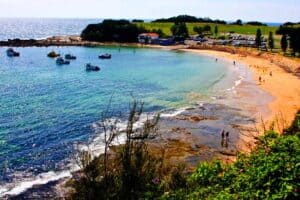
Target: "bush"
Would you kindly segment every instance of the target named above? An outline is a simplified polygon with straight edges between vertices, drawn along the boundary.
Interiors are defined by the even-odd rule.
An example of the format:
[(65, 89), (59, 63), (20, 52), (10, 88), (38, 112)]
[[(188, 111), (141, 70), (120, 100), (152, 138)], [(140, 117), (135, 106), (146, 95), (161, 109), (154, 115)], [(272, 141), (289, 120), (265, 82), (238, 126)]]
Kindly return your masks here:
[[(161, 199), (299, 199), (300, 177), (300, 140), (298, 132), (300, 116), (298, 114), (292, 127), (286, 131), (290, 135), (279, 135), (272, 131), (267, 132), (264, 136), (260, 137), (256, 149), (248, 155), (244, 154), (239, 155), (236, 162), (230, 165), (225, 165), (217, 161), (213, 163), (201, 163), (193, 174), (188, 177), (188, 188), (182, 187), (170, 193), (164, 195)], [(297, 131), (292, 133), (291, 131)]]
[(105, 20), (101, 23), (97, 24), (91, 24), (89, 25), (82, 31), (81, 36), (83, 40), (91, 41), (104, 42), (136, 42), (139, 34), (145, 30), (143, 29), (138, 27), (137, 25), (133, 24), (126, 20)]

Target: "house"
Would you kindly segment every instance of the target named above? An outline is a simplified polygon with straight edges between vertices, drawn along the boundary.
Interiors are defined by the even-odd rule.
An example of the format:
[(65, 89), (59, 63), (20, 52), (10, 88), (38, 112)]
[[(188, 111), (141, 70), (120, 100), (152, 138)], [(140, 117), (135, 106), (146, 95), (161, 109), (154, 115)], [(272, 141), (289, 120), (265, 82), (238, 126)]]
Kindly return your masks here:
[(160, 45), (165, 46), (174, 45), (175, 43), (175, 39), (173, 38), (169, 38), (167, 39), (160, 39), (159, 42)]
[(138, 37), (138, 41), (139, 43), (148, 44), (153, 44), (157, 43), (159, 39), (159, 35), (156, 33), (141, 33), (143, 34), (139, 34)]

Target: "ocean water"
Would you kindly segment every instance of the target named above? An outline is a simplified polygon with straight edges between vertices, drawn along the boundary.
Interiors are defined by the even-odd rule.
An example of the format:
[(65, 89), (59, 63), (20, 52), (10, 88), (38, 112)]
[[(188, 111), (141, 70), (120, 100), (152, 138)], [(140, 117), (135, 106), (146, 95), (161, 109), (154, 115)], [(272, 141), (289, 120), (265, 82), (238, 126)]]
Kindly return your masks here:
[(102, 21), (102, 19), (66, 19), (44, 18), (0, 18), (0, 25), (1, 29), (0, 34), (0, 41), (4, 41), (9, 39), (13, 39), (17, 38), (22, 39), (41, 39), (53, 36), (75, 35), (79, 35), (85, 27), (89, 24), (94, 23), (98, 23)]
[[(216, 62), (213, 58), (187, 53), (154, 49), (106, 47), (97, 48), (75, 47), (51, 47), (47, 48), (28, 47), (26, 48), (14, 48), (21, 53), (21, 57), (13, 58), (6, 57), (5, 48), (0, 48), (0, 179), (0, 196), (7, 192), (16, 193), (27, 187), (26, 183), (40, 180), (40, 183), (69, 175), (68, 170), (76, 149), (76, 144), (90, 144), (97, 135), (94, 128), (94, 124), (101, 119), (101, 114), (107, 107), (111, 98), (111, 105), (114, 115), (108, 117), (119, 117), (118, 113), (124, 113), (128, 112), (130, 102), (134, 98), (145, 101), (145, 113), (163, 112), (171, 116), (182, 108), (188, 107), (202, 101), (211, 101), (214, 96), (220, 95), (237, 84), (238, 74), (228, 68), (228, 63)], [(77, 56), (77, 60), (71, 61), (71, 65), (57, 66), (55, 60), (47, 57), (47, 53), (53, 50), (62, 54), (71, 53)], [(85, 72), (85, 63), (91, 63), (101, 67), (101, 72)], [(103, 53), (112, 53), (112, 60), (101, 60), (96, 57)], [(126, 115), (120, 116), (125, 119)]]

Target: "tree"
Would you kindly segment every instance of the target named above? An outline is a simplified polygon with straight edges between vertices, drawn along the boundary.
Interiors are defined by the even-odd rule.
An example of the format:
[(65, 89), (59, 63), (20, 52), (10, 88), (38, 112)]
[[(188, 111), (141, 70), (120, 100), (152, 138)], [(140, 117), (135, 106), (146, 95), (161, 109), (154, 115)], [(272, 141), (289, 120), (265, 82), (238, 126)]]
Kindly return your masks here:
[(281, 48), (285, 55), (288, 45), (288, 43), (286, 34), (283, 34), (280, 42), (281, 46)]
[(204, 28), (200, 26), (196, 26), (193, 28), (194, 32), (195, 32), (199, 35), (202, 36), (204, 31), (203, 29)]
[(205, 27), (197, 26), (196, 26), (192, 29), (201, 36), (206, 35), (210, 35), (211, 33), (211, 27), (208, 25), (203, 26)]
[(238, 25), (243, 25), (242, 21), (243, 20), (239, 19), (233, 24)]
[(287, 35), (289, 38), (289, 45), (292, 51), (292, 55), (295, 56), (297, 52), (300, 57), (300, 27), (286, 26), (280, 26), (278, 30), (275, 32), (278, 34)]
[(271, 52), (274, 48), (274, 43), (273, 32), (269, 32), (268, 43), (268, 45), (271, 50)]
[(218, 26), (216, 25), (214, 31), (216, 37), (218, 34)]
[(179, 22), (181, 23), (176, 23), (171, 27), (171, 31), (173, 36), (178, 39), (184, 39), (188, 37), (189, 37), (189, 35), (187, 27), (185, 23), (183, 23)]
[(256, 39), (255, 40), (257, 48), (259, 48), (261, 45), (262, 39), (262, 35), (261, 30), (262, 29), (258, 28), (256, 34)]

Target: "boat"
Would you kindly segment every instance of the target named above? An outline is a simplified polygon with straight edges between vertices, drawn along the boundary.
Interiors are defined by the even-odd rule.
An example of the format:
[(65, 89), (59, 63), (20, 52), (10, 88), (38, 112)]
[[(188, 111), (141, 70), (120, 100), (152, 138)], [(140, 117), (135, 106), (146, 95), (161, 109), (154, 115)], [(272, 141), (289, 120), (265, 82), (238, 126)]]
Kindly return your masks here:
[(60, 58), (57, 58), (56, 63), (58, 65), (65, 65), (70, 64), (70, 61), (67, 61), (62, 58), (62, 57), (58, 57)]
[(100, 71), (100, 67), (92, 65), (89, 63), (87, 64), (86, 65), (86, 71)]
[(76, 56), (70, 54), (66, 54), (65, 57), (65, 59), (70, 60), (75, 60), (76, 58)]
[(49, 52), (47, 56), (51, 58), (55, 58), (60, 56), (60, 54), (55, 53), (57, 52), (52, 51), (50, 52)]
[(19, 57), (20, 55), (20, 53), (15, 51), (11, 48), (9, 48), (9, 50), (8, 48), (6, 52), (8, 57)]
[(112, 55), (111, 57), (111, 54), (102, 54), (104, 55), (99, 55), (99, 58), (102, 59), (111, 59)]

